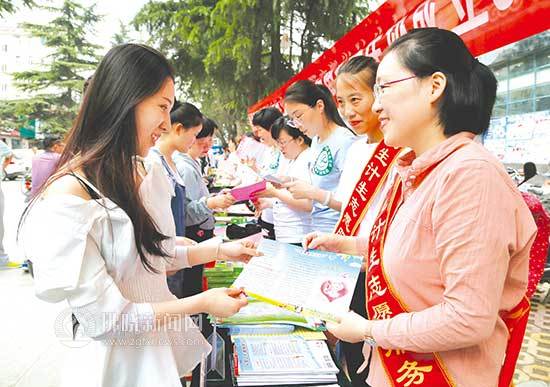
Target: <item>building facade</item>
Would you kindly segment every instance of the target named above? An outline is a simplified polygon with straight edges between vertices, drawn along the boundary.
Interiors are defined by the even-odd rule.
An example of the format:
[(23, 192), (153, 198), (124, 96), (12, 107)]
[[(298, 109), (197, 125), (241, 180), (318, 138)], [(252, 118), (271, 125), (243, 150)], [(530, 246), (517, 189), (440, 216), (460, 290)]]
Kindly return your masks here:
[(505, 164), (522, 164), (528, 161), (547, 167), (550, 162), (550, 31), (546, 31), (482, 56), (480, 60), (489, 65), (495, 74), (498, 81), (497, 97), (489, 130), (483, 140), (485, 146), (501, 159)]

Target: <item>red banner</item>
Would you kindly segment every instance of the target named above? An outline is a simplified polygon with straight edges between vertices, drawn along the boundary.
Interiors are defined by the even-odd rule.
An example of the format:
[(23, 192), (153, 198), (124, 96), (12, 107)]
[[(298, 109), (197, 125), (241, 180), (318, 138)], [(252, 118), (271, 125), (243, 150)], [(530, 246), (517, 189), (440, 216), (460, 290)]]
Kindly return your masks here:
[(395, 40), (413, 28), (428, 27), (437, 27), (452, 30), (461, 36), (474, 56), (480, 55), (546, 30), (550, 27), (550, 8), (547, 0), (388, 0), (359, 24), (335, 43), (333, 47), (326, 51), (317, 59), (273, 93), (249, 108), (249, 115), (267, 106), (280, 105), (286, 89), (297, 80), (307, 79), (324, 84), (334, 92), (333, 84), (338, 67), (349, 58), (356, 55), (367, 55), (379, 59), (383, 51)]

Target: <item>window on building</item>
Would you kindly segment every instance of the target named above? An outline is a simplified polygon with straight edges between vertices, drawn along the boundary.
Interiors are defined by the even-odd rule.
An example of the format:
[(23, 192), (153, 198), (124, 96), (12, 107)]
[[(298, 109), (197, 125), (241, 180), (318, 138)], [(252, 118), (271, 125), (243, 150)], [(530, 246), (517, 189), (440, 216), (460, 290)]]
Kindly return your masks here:
[(511, 102), (520, 101), (533, 98), (534, 90), (533, 85), (530, 86), (509, 91), (508, 100)]
[(536, 108), (535, 106), (536, 111), (543, 111), (550, 110), (550, 96), (547, 97), (539, 98), (536, 99)]
[(544, 84), (537, 84), (536, 87), (536, 96), (539, 97), (550, 96), (550, 83), (546, 83)]
[(509, 68), (510, 76), (519, 75), (527, 73), (531, 71), (532, 71), (534, 64), (534, 57), (531, 55), (528, 56), (523, 58), (510, 64)]
[(521, 113), (532, 112), (533, 110), (533, 101), (531, 100), (527, 100), (525, 101), (517, 102), (508, 104), (508, 115), (523, 114)]
[(506, 116), (506, 105), (502, 104), (500, 105), (495, 105), (493, 111), (492, 118), (498, 118)]
[(550, 32), (546, 31), (501, 49), (495, 56), (495, 60), (490, 66), (498, 81), (497, 95), (493, 112), (494, 118), (518, 114), (531, 113), (537, 111), (550, 110), (546, 97), (550, 97), (550, 47), (547, 43), (550, 39)]
[(537, 54), (536, 59), (536, 66), (540, 67), (548, 65), (550, 65), (550, 52), (548, 51), (546, 52), (544, 52)]

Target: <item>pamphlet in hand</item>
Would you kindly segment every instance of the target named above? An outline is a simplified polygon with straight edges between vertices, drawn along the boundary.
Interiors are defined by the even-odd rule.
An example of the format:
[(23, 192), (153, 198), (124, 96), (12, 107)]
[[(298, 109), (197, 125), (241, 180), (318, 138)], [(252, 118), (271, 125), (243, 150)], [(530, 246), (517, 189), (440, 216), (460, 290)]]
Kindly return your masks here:
[(237, 202), (248, 200), (252, 199), (253, 195), (258, 192), (262, 191), (266, 189), (266, 181), (261, 181), (259, 182), (245, 186), (233, 188), (230, 192), (231, 194)]
[(276, 184), (283, 184), (284, 182), (283, 180), (276, 176), (271, 174), (267, 174), (261, 176), (263, 179), (269, 182)]
[(257, 248), (265, 255), (257, 257), (253, 257), (233, 284), (234, 287), (242, 287), (247, 295), (254, 298), (292, 311), (309, 317), (313, 317), (326, 321), (335, 321), (338, 315), (348, 312), (352, 296), (362, 263), (363, 257), (316, 250), (310, 250), (306, 252), (300, 247), (267, 239), (263, 239)]

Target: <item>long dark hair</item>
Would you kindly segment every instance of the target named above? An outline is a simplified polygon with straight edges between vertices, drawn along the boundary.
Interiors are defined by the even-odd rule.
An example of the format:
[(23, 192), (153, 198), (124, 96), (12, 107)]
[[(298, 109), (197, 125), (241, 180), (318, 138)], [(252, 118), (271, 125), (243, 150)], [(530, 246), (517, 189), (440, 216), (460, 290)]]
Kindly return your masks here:
[(311, 107), (315, 106), (318, 100), (322, 100), (324, 104), (324, 110), (326, 115), (329, 120), (335, 123), (339, 126), (347, 128), (347, 126), (339, 114), (336, 104), (330, 91), (326, 86), (316, 84), (308, 80), (300, 80), (293, 84), (286, 90), (284, 98), (285, 101), (305, 104)]
[[(112, 48), (101, 61), (85, 94), (75, 123), (68, 135), (65, 148), (54, 175), (58, 177), (81, 169), (89, 181), (98, 188), (100, 192), (126, 212), (133, 224), (136, 245), (142, 264), (148, 271), (158, 272), (146, 257), (145, 252), (167, 258), (168, 254), (163, 250), (161, 242), (169, 238), (158, 231), (154, 222), (142, 203), (136, 181), (138, 163), (135, 157), (138, 153), (138, 146), (135, 111), (136, 106), (147, 97), (156, 93), (167, 79), (174, 79), (172, 67), (161, 53), (147, 46), (136, 44), (124, 44)], [(31, 206), (32, 201), (23, 215), (20, 225)], [(37, 197), (52, 181), (50, 180), (35, 197)]]
[(446, 136), (451, 136), (462, 131), (466, 131), (476, 134), (481, 134), (486, 131), (489, 126), (492, 109), (496, 98), (497, 81), (491, 70), (474, 58), (460, 37), (455, 33), (447, 30), (436, 28), (419, 28), (411, 31), (399, 38), (388, 48), (387, 52), (395, 52), (400, 63), (415, 75), (420, 78), (431, 76), (435, 72), (442, 72), (447, 77), (447, 83), (438, 107), (440, 120)]

